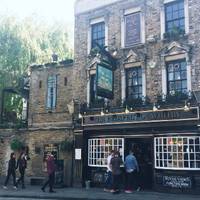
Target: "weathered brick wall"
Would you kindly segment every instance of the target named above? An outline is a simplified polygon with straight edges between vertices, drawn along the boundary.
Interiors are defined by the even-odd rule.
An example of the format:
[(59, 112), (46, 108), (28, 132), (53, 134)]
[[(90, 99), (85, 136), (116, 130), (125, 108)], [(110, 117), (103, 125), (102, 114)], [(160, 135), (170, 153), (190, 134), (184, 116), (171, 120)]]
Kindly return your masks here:
[[(161, 59), (160, 57), (161, 51), (170, 43), (165, 41), (161, 40), (161, 20), (160, 18), (161, 6), (163, 6), (163, 0), (128, 0), (120, 1), (120, 0), (115, 3), (93, 10), (75, 15), (75, 50), (74, 79), (76, 87), (74, 89), (74, 95), (82, 101), (86, 101), (86, 87), (87, 83), (86, 76), (86, 71), (88, 60), (87, 44), (88, 42), (88, 32), (90, 24), (90, 20), (100, 17), (104, 17), (105, 21), (108, 25), (108, 46), (117, 48), (118, 52), (118, 65), (115, 73), (114, 85), (115, 91), (114, 90), (115, 98), (112, 102), (117, 102), (121, 97), (121, 76), (120, 69), (122, 69), (124, 60), (131, 48), (135, 52), (141, 52), (146, 53), (146, 88), (147, 94), (152, 100), (159, 93), (161, 93), (162, 89)], [(194, 90), (200, 88), (200, 70), (199, 66), (200, 62), (200, 56), (199, 58), (200, 48), (199, 34), (200, 28), (200, 16), (199, 12), (200, 6), (199, 1), (195, 0), (188, 0), (189, 6), (189, 33), (186, 39), (178, 41), (182, 44), (190, 45), (192, 49), (190, 53), (192, 54), (191, 58), (192, 89)], [(145, 35), (146, 43), (129, 48), (123, 49), (121, 47), (121, 21), (123, 14), (123, 10), (131, 7), (140, 7), (145, 16)], [(148, 67), (148, 64), (153, 58), (156, 63), (156, 67), (152, 69)], [(150, 36), (154, 36), (157, 40), (154, 42), (148, 42), (147, 40)]]
[[(1, 149), (0, 154), (0, 176), (2, 177), (6, 176), (8, 163), (10, 157), (10, 153), (13, 152), (10, 147), (11, 141), (16, 138), (23, 142), (27, 146), (29, 147), (29, 153), (30, 159), (27, 166), (26, 175), (27, 177), (36, 176), (36, 177), (41, 176), (45, 176), (47, 175), (44, 169), (45, 169), (43, 160), (44, 156), (44, 146), (48, 144), (58, 144), (60, 147), (60, 143), (66, 139), (72, 139), (73, 135), (71, 130), (68, 129), (46, 130), (39, 129), (35, 130), (7, 130), (3, 129), (5, 130), (0, 130), (1, 139), (0, 146)], [(70, 184), (71, 174), (71, 152), (68, 152), (59, 150), (59, 159), (64, 161), (64, 183), (68, 185)], [(41, 148), (39, 153), (36, 152), (35, 148)], [(15, 151), (17, 159), (20, 152)], [(17, 172), (18, 175), (18, 169)]]
[[(29, 111), (29, 126), (41, 126), (39, 127), (48, 126), (63, 126), (71, 122), (71, 116), (69, 112), (68, 105), (72, 103), (73, 96), (72, 89), (72, 64), (64, 66), (59, 65), (53, 65), (51, 66), (36, 66), (31, 68), (31, 79), (30, 88)], [(49, 75), (57, 75), (57, 91), (56, 108), (50, 112), (46, 109), (47, 93), (47, 79)], [(64, 85), (65, 79), (67, 77), (67, 86)], [(40, 88), (39, 87), (40, 80), (43, 86)]]

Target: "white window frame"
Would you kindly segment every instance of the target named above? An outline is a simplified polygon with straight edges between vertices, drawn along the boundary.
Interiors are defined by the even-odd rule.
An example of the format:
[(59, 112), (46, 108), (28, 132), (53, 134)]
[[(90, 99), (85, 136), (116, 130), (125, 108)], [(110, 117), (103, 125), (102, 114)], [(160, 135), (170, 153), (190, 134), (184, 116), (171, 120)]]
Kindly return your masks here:
[(126, 75), (126, 71), (128, 68), (139, 67), (137, 66), (141, 67), (142, 71), (142, 96), (145, 97), (146, 97), (146, 72), (144, 64), (141, 62), (137, 63), (136, 62), (134, 66), (134, 64), (130, 67), (126, 67), (126, 65), (122, 71), (121, 69), (121, 87), (122, 93), (121, 91), (121, 96), (122, 104), (126, 99), (126, 86), (127, 88), (126, 84), (127, 80), (125, 79), (127, 79)]
[(140, 36), (141, 40), (140, 43), (138, 43), (131, 45), (134, 46), (140, 44), (144, 44), (145, 42), (145, 20), (144, 13), (142, 12), (140, 7), (135, 7), (137, 8), (132, 8), (124, 10), (124, 11), (121, 22), (121, 47), (124, 48), (130, 48), (131, 46), (127, 47), (125, 45), (125, 34), (126, 36), (125, 31), (126, 31), (125, 28), (125, 19), (126, 15), (128, 15), (136, 13), (138, 13), (139, 11), (140, 15), (140, 28), (141, 28), (140, 32)]
[[(164, 3), (161, 8), (160, 16), (161, 22), (160, 21), (161, 25), (161, 38), (163, 41), (164, 37), (164, 34), (166, 30), (165, 29), (165, 4), (177, 1), (178, 0), (164, 0)], [(184, 0), (184, 6), (185, 22), (185, 34), (189, 34), (189, 9), (188, 0)]]
[[(122, 160), (124, 160), (124, 138), (90, 138), (92, 139), (88, 139), (88, 166), (93, 167), (107, 167), (107, 158), (111, 150), (119, 150), (121, 157), (122, 155)], [(95, 164), (95, 160), (96, 160), (99, 159), (99, 162), (101, 162), (104, 164)], [(112, 141), (112, 144), (106, 146), (106, 141)], [(103, 154), (103, 157), (97, 159), (98, 153), (101, 154)], [(97, 152), (93, 151), (97, 148), (101, 149), (100, 150), (100, 152)], [(104, 140), (104, 144), (103, 145), (99, 145), (99, 143), (103, 142)], [(121, 141), (121, 146), (119, 145), (119, 141)], [(117, 142), (116, 146), (115, 143), (115, 142)], [(103, 152), (102, 150), (103, 148)]]
[[(200, 148), (200, 144), (196, 144), (194, 140), (198, 138), (200, 142), (200, 136), (170, 136), (166, 137), (158, 137), (154, 138), (154, 165), (156, 169), (160, 169), (179, 170), (200, 170), (200, 166), (195, 168), (191, 168), (190, 163), (191, 163), (190, 154), (190, 153), (194, 153), (194, 160), (191, 161), (193, 161), (195, 166), (196, 166), (197, 162), (200, 163), (200, 159), (197, 160), (196, 157), (196, 153), (200, 154), (200, 152), (196, 152), (196, 146), (199, 145), (199, 150)], [(184, 155), (183, 156), (181, 161), (180, 159), (179, 161), (178, 156), (181, 155), (178, 150), (179, 148), (181, 149), (182, 147), (182, 154), (186, 154), (188, 154), (188, 160), (184, 160)], [(165, 160), (168, 164), (168, 157), (169, 153), (171, 153), (171, 157), (172, 165), (171, 167), (167, 166), (167, 167), (164, 166), (164, 162)], [(167, 142), (170, 138), (172, 142), (171, 144), (166, 143), (166, 145), (162, 144), (165, 138)], [(161, 166), (157, 165), (157, 160), (158, 162), (161, 160), (163, 164), (163, 166)], [(173, 139), (176, 139), (176, 141), (182, 141), (182, 144), (177, 142), (176, 144), (173, 143)], [(157, 154), (160, 156), (162, 153), (162, 158), (158, 159), (156, 158)], [(183, 163), (187, 161), (188, 163), (188, 167), (185, 167)], [(177, 162), (182, 163), (183, 167), (179, 167)], [(194, 141), (194, 144), (190, 144), (189, 141), (190, 139)], [(177, 167), (175, 167), (173, 166), (173, 162), (175, 162), (177, 163)], [(183, 140), (187, 140), (187, 142), (188, 143), (184, 144)], [(165, 159), (164, 154), (166, 154), (167, 155), (167, 159)], [(184, 151), (184, 146), (187, 147), (186, 151)], [(189, 151), (193, 149), (189, 147), (193, 147), (193, 148), (194, 151)], [(176, 159), (173, 159), (174, 156), (176, 156)], [(161, 153), (160, 151), (156, 151), (160, 149), (161, 149)], [(164, 148), (166, 148), (166, 151), (164, 151)], [(168, 151), (170, 147), (171, 151)], [(173, 150), (176, 149), (176, 152)], [(161, 143), (158, 142), (162, 141), (161, 142)]]
[(105, 46), (108, 46), (108, 23), (106, 23), (104, 17), (100, 17), (98, 18), (97, 18), (90, 20), (90, 22), (88, 30), (88, 38), (87, 47), (87, 51), (88, 55), (90, 54), (92, 43), (92, 37), (91, 39), (92, 35), (92, 25), (97, 24), (103, 22), (105, 23)]
[(173, 61), (177, 60), (184, 59), (186, 60), (187, 74), (187, 88), (188, 94), (191, 90), (192, 91), (191, 73), (191, 63), (190, 63), (188, 54), (187, 53), (185, 54), (176, 55), (175, 57), (171, 56), (166, 56), (164, 59), (164, 66), (162, 68), (162, 93), (163, 95), (167, 95), (167, 74), (166, 63), (169, 61)]
[[(47, 79), (47, 89), (46, 104), (46, 109), (48, 109), (52, 110), (56, 108), (57, 100), (57, 75), (49, 75)], [(51, 94), (53, 95), (51, 99)], [(53, 89), (53, 91), (50, 90)], [(52, 79), (51, 81), (49, 80)]]

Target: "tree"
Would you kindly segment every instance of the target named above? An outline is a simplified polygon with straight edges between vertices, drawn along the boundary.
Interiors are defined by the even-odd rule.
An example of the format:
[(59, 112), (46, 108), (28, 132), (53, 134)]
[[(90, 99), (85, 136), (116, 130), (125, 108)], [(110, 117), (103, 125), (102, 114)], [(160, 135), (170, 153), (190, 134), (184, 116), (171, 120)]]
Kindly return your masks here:
[[(15, 17), (6, 17), (8, 16), (0, 18), (0, 98), (1, 100), (2, 89), (8, 87), (12, 87), (16, 88), (20, 86), (18, 85), (20, 77), (27, 71), (28, 66), (34, 63), (39, 64), (52, 61), (51, 57), (53, 53), (57, 54), (60, 60), (72, 57), (72, 51), (69, 46), (69, 40), (66, 26), (63, 24), (56, 23), (56, 25), (48, 25), (43, 21), (39, 20), (35, 17), (28, 18), (21, 21)], [(15, 112), (19, 114), (22, 110), (22, 102), (21, 98), (17, 95), (6, 95), (5, 100), (5, 110), (8, 112)]]

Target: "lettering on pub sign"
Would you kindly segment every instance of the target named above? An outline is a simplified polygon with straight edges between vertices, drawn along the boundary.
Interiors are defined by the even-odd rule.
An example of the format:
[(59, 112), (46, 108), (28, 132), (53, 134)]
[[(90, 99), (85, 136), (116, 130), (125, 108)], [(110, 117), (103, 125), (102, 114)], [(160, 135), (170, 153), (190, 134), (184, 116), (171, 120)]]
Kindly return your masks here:
[(112, 113), (106, 114), (102, 116), (103, 115), (85, 115), (82, 122), (84, 127), (85, 126), (102, 125), (108, 124), (106, 125), (113, 124), (134, 123), (141, 123), (160, 122), (181, 121), (194, 120), (198, 120), (199, 118), (199, 112), (197, 107), (191, 107), (189, 111), (185, 111), (185, 110), (181, 108), (173, 109), (167, 109), (156, 111), (142, 111), (126, 113), (115, 113), (117, 114)]

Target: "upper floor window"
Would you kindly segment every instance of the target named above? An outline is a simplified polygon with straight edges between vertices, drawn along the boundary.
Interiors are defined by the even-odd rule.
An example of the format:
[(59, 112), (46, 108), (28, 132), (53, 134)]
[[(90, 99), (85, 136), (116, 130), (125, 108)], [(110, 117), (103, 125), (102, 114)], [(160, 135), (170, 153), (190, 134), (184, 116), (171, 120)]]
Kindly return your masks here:
[(126, 97), (129, 98), (137, 99), (138, 98), (142, 98), (142, 68), (140, 67), (132, 67), (134, 68), (127, 69), (126, 74), (126, 83), (127, 81), (126, 86), (127, 84), (126, 93)]
[(91, 27), (91, 48), (95, 48), (97, 45), (98, 44), (103, 47), (105, 44), (105, 22), (98, 22), (100, 23), (92, 24)]
[(57, 76), (55, 75), (50, 76), (48, 77), (47, 86), (47, 107), (48, 109), (52, 109), (56, 107), (57, 90)]
[(170, 94), (174, 94), (176, 92), (183, 93), (187, 93), (187, 72), (186, 61), (184, 60), (178, 60), (176, 61), (168, 62), (167, 65), (167, 83), (168, 93)]
[(141, 43), (141, 12), (135, 12), (137, 13), (133, 13), (126, 15), (125, 16), (125, 47), (128, 47), (136, 44)]
[(169, 3), (165, 4), (165, 32), (172, 32), (176, 30), (182, 31), (185, 32), (185, 19), (184, 4), (184, 0), (179, 0)]

